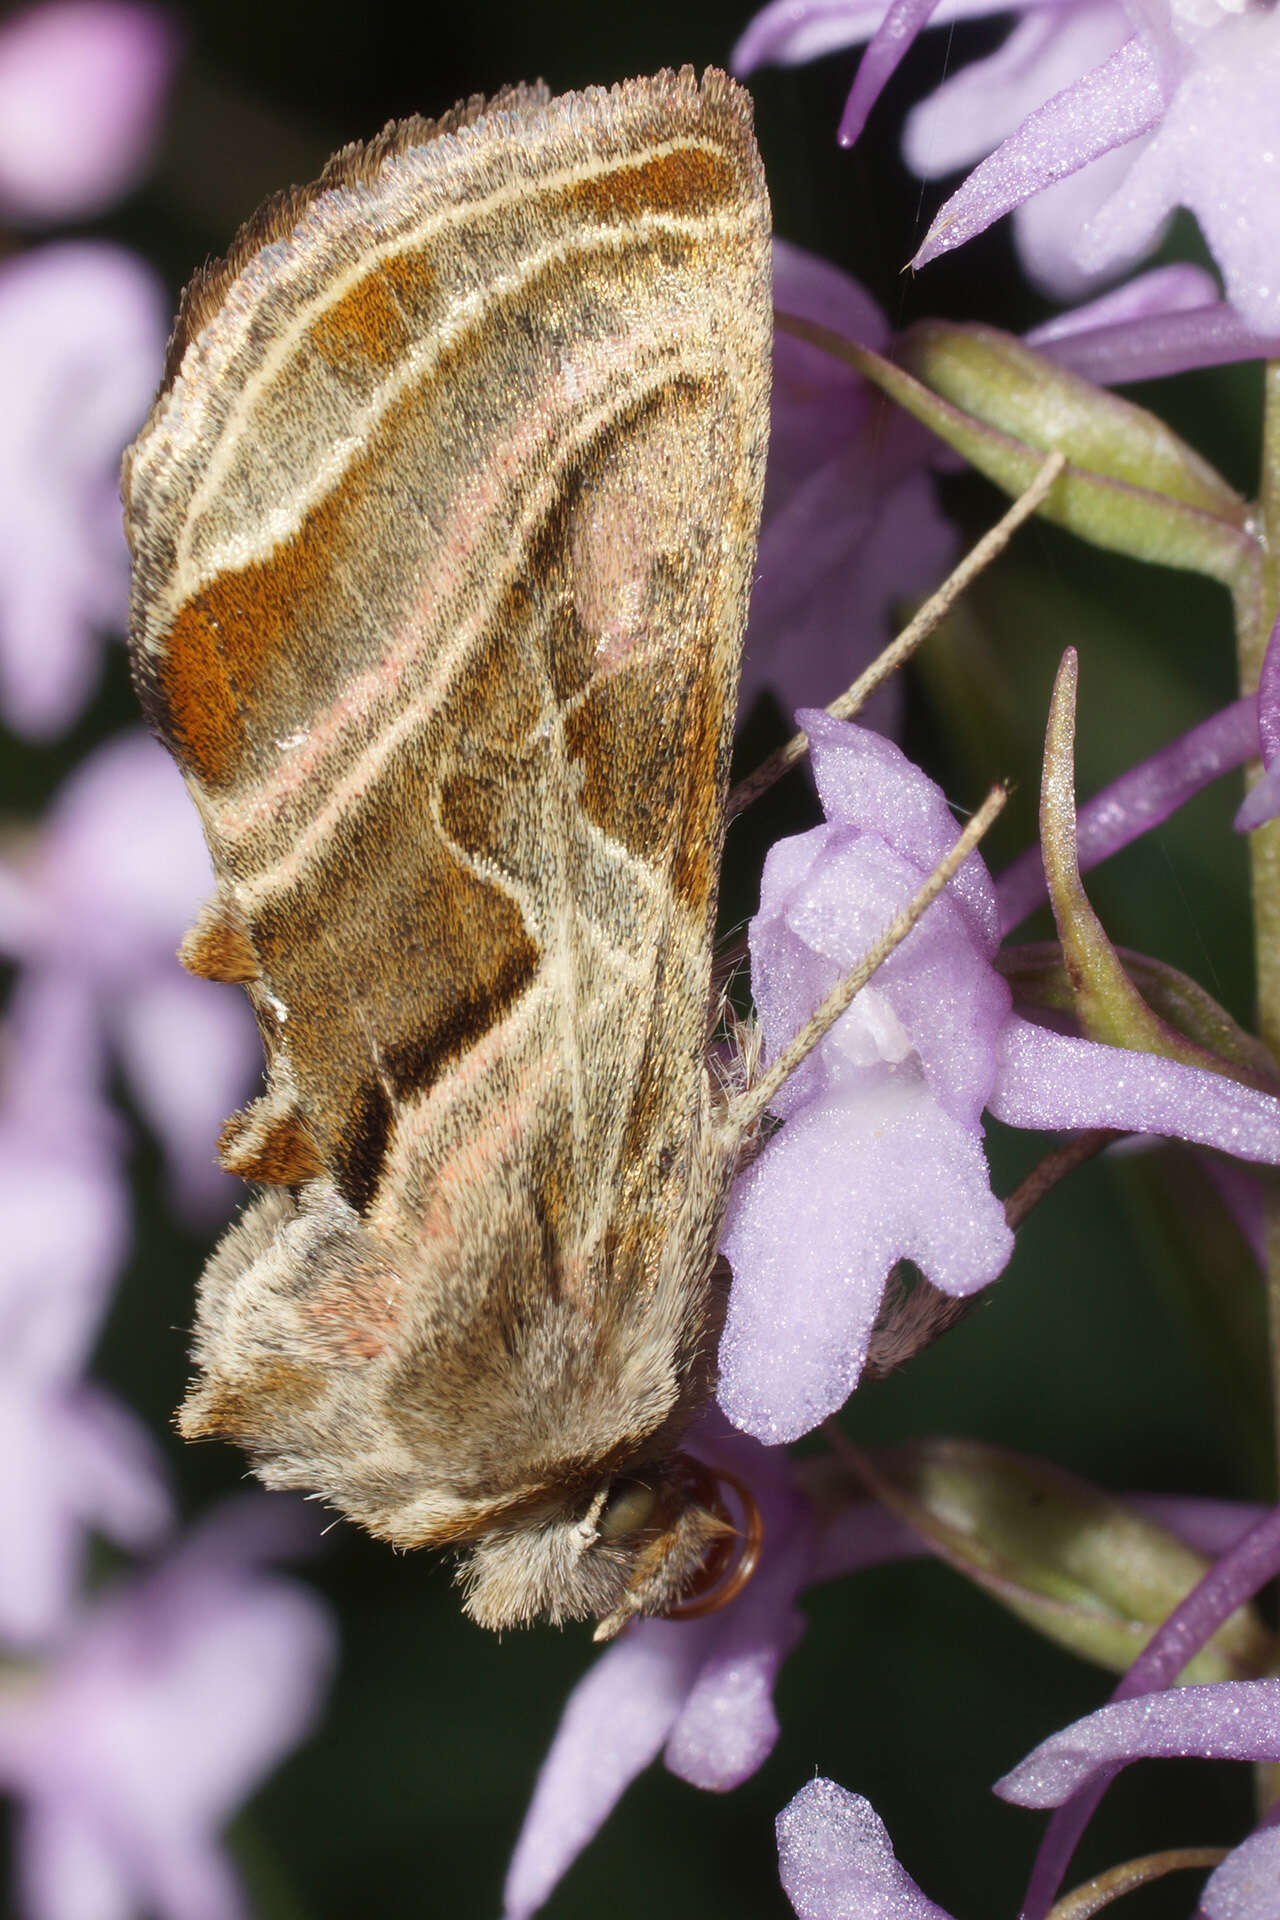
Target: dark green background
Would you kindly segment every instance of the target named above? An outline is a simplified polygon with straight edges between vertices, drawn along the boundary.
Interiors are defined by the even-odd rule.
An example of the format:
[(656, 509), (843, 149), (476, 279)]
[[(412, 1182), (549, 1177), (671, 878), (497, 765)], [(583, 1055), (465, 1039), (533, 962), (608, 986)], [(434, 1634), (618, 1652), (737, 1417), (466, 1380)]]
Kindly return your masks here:
[[(1037, 1639), (938, 1565), (887, 1568), (811, 1596), (811, 1628), (777, 1690), (783, 1737), (760, 1775), (732, 1796), (708, 1796), (652, 1769), (550, 1903), (559, 1918), (788, 1914), (776, 1877), (773, 1815), (817, 1772), (870, 1795), (923, 1889), (962, 1919), (1014, 1914), (1042, 1819), (995, 1802), (988, 1784), (1050, 1730), (1102, 1701), (1112, 1681)], [(340, 1611), (343, 1660), (326, 1723), (239, 1820), (233, 1838), (265, 1920), (352, 1920), (366, 1915), (490, 1917), (533, 1777), (569, 1685), (592, 1657), (587, 1630), (489, 1637), (462, 1620), (447, 1568), (430, 1556), (402, 1558), (340, 1525), (309, 1575)], [(1220, 1378), (1176, 1271), (1185, 1236), (1152, 1196), (1152, 1157), (1087, 1169), (1031, 1218), (1010, 1271), (979, 1312), (903, 1377), (862, 1393), (845, 1418), (860, 1439), (958, 1432), (1049, 1455), (1111, 1487), (1257, 1493), (1257, 1386)], [(187, 9), (188, 55), (155, 176), (103, 229), (145, 250), (176, 287), (269, 189), (314, 173), (332, 147), (413, 109), (436, 113), (459, 95), (542, 74), (556, 90), (676, 64), (724, 61), (746, 11), (695, 0), (646, 7), (350, 4), (213, 0)], [(1082, 649), (1080, 788), (1086, 793), (1233, 694), (1228, 608), (1216, 589), (1086, 553), (1067, 537), (1033, 528), (973, 602), (991, 658), (979, 709), (929, 698), (971, 670), (942, 644), (913, 684), (908, 739), (964, 804), (1005, 773), (1021, 783), (1005, 853), (1030, 829), (1047, 692), (1063, 644)], [(833, 142), (852, 57), (757, 79), (758, 127), (781, 234), (838, 258), (861, 276), (898, 323), (931, 311), (1025, 327), (1046, 309), (1018, 277), (1003, 229), (915, 278), (901, 272), (939, 195), (905, 176), (893, 154), (901, 105), (997, 36), (984, 24), (927, 35), (852, 156)], [(1247, 1019), (1250, 995), (1243, 848), (1229, 833), (1234, 781), (1099, 875), (1093, 894), (1115, 937), (1182, 965)], [(139, 1244), (101, 1348), (100, 1369), (164, 1434), (186, 1372), (182, 1333), (202, 1253), (164, 1215), (150, 1146), (138, 1154)], [(1180, 1763), (1132, 1770), (1093, 1830), (1082, 1870), (1164, 1845), (1237, 1838), (1248, 1820), (1245, 1772)], [(1257, 369), (1187, 379), (1152, 396), (1241, 487), (1256, 466)], [(13, 762), (35, 806), (79, 750), (132, 713), (119, 656), (94, 710), (62, 753), (22, 749)], [(191, 1512), (241, 1481), (241, 1463), (224, 1447), (185, 1451), (169, 1442)], [(751, 911), (760, 847), (744, 841), (729, 854), (726, 920)], [(998, 1187), (1005, 1192), (1035, 1156), (1035, 1142), (1004, 1135), (995, 1141)], [(947, 496), (969, 530), (995, 516), (995, 495), (959, 480)], [(1189, 1911), (1192, 1882), (1172, 1893), (1137, 1897), (1130, 1914)], [(755, 833), (810, 817), (800, 782)], [(781, 722), (766, 706), (752, 717), (753, 747), (772, 744)]]

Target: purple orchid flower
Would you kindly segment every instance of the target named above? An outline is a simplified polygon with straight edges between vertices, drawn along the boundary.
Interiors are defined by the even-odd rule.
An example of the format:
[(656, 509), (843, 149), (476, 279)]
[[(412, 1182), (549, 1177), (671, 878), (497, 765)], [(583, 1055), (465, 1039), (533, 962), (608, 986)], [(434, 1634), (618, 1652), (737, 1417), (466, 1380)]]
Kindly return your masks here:
[(256, 1562), (279, 1545), (284, 1503), (272, 1501), (271, 1530), (263, 1528), (263, 1499), (252, 1497), (206, 1524), (153, 1574), (117, 1588), (86, 1614), (49, 1667), (0, 1689), (0, 1781), (19, 1800), (18, 1865), (26, 1912), (35, 1920), (83, 1920), (87, 1914), (121, 1916), (144, 1909), (166, 1920), (246, 1920), (247, 1904), (219, 1839), (229, 1817), (279, 1761), (304, 1738), (316, 1715), (334, 1659), (334, 1635), (327, 1607), (298, 1584), (261, 1571)]
[(0, 949), (21, 964), (34, 1021), (48, 993), (47, 1020), (66, 1025), (68, 1000), (79, 998), (78, 1057), (65, 1065), (86, 1101), (100, 1099), (109, 1049), (122, 1066), (133, 1094), (164, 1145), (177, 1201), (196, 1220), (226, 1213), (237, 1186), (214, 1163), (214, 1142), (225, 1114), (242, 1099), (259, 1062), (252, 1020), (240, 996), (183, 973), (175, 951), (211, 883), (208, 859), (193, 809), (170, 757), (140, 730), (109, 741), (82, 762), (57, 796), (41, 833), (21, 863), (0, 864)]
[(0, 1249), (0, 1641), (17, 1650), (44, 1645), (65, 1629), (72, 1610), (88, 1530), (135, 1548), (151, 1544), (171, 1523), (170, 1501), (158, 1458), (144, 1430), (115, 1399), (82, 1377), (126, 1249), (127, 1215), (116, 1128), (99, 1107), (84, 1100), (68, 1065), (79, 1049), (84, 1004), (74, 992), (56, 997), (48, 991), (40, 1016), (20, 991), (5, 1030), (4, 1102), (0, 1110), (0, 1211), (6, 1226)]
[[(1280, 1569), (1280, 1508), (1271, 1508), (1237, 1539), (1166, 1619), (1120, 1681), (1103, 1715), (1120, 1717), (1102, 1720), (1095, 1738), (1073, 1741), (1074, 1728), (1044, 1744), (995, 1789), (1010, 1800), (1040, 1789), (1053, 1777), (1066, 1782), (1054, 1815), (1041, 1842), (1024, 1903), (1025, 1920), (1044, 1920), (1078, 1840), (1112, 1778), (1127, 1761), (1145, 1753), (1143, 1727), (1151, 1727), (1153, 1739), (1168, 1738), (1169, 1722), (1167, 1693), (1188, 1661), (1237, 1607), (1253, 1597)], [(1180, 1689), (1200, 1697), (1187, 1711), (1193, 1723), (1181, 1725), (1182, 1753), (1226, 1754), (1236, 1728), (1246, 1740), (1266, 1732), (1258, 1723), (1269, 1719), (1274, 1747), (1277, 1703), (1254, 1691), (1259, 1682), (1230, 1682), (1208, 1689)], [(1274, 1912), (1273, 1906), (1255, 1910), (1258, 1920)], [(1073, 1751), (1082, 1762), (1071, 1772)], [(1127, 1728), (1129, 1746), (1116, 1728)], [(1098, 1722), (1096, 1714), (1079, 1726)], [(1247, 1906), (1239, 1911), (1254, 1920)]]
[[(1056, 1892), (1062, 1868), (1107, 1783), (1122, 1766), (1138, 1758), (1191, 1756), (1273, 1761), (1280, 1757), (1280, 1681), (1267, 1679), (1175, 1688), (1171, 1685), (1186, 1662), (1238, 1606), (1270, 1578), (1280, 1564), (1280, 1510), (1266, 1509), (1241, 1535), (1239, 1514), (1214, 1502), (1214, 1512), (1196, 1512), (1196, 1502), (1167, 1505), (1167, 1515), (1231, 1541), (1221, 1559), (1155, 1634), (1107, 1706), (1052, 1735), (995, 1786), (1000, 1796), (1020, 1806), (1060, 1808), (1042, 1846), (1022, 1913), (1030, 1920), (1040, 1920)], [(950, 1920), (898, 1863), (884, 1825), (867, 1800), (821, 1778), (801, 1789), (777, 1821), (781, 1881), (800, 1920)], [(1280, 1827), (1269, 1817), (1214, 1870), (1203, 1888), (1198, 1911), (1209, 1920), (1274, 1920), (1280, 1860)]]
[[(741, 698), (744, 710), (767, 684), (787, 708), (831, 696), (852, 681), (891, 637), (894, 606), (931, 591), (955, 563), (956, 534), (935, 503), (932, 472), (940, 455), (937, 441), (901, 411), (887, 405), (851, 367), (778, 329), (774, 338), (771, 438), (760, 546), (747, 635)], [(851, 277), (816, 256), (778, 239), (774, 244), (774, 302), (779, 311), (817, 322), (878, 352), (888, 351), (888, 327), (874, 302)], [(890, 728), (896, 715), (897, 691), (892, 686), (877, 696), (868, 723)]]
[[(766, 685), (788, 707), (831, 697), (853, 681), (890, 637), (895, 609), (932, 591), (954, 563), (957, 536), (935, 501), (934, 475), (952, 465), (953, 457), (926, 429), (887, 402), (850, 366), (778, 328), (774, 338), (771, 442), (756, 583), (751, 604), (741, 692), (743, 710)], [(1034, 330), (1026, 339), (1047, 357), (1103, 385), (1145, 380), (1195, 367), (1256, 356), (1279, 343), (1260, 341), (1219, 297), (1211, 276), (1191, 265), (1157, 269)], [(879, 354), (892, 351), (888, 328), (876, 305), (854, 279), (820, 258), (777, 239), (774, 244), (774, 292), (777, 311), (810, 320)], [(895, 731), (899, 689), (892, 679), (874, 695), (861, 719), (881, 731)], [(1256, 735), (1232, 765), (1257, 752)]]
[(1280, 29), (1271, 11), (1155, 1), (1135, 16), (1116, 0), (1026, 0), (1018, 9), (984, 0), (871, 0), (774, 0), (752, 21), (734, 51), (733, 64), (742, 73), (767, 60), (795, 63), (843, 46), (869, 42), (842, 121), (839, 138), (851, 144), (885, 83), (922, 27), (993, 12), (1022, 14), (999, 50), (949, 79), (912, 114), (905, 132), (905, 158), (924, 177), (935, 177), (988, 155), (937, 215), (914, 263), (917, 267), (980, 232), (1003, 213), (1017, 209), (1016, 238), (1027, 271), (1059, 298), (1076, 299), (1101, 279), (1122, 272), (1155, 247), (1175, 206), (1194, 212), (1223, 274), (1228, 298), (1250, 328), (1263, 335), (1280, 335), (1280, 287), (1273, 267), (1280, 247), (1280, 215), (1275, 187), (1274, 101), (1280, 70)]
[(896, 1859), (886, 1829), (870, 1803), (828, 1779), (818, 1778), (807, 1784), (779, 1815), (776, 1824), (781, 1882), (799, 1920), (951, 1920), (944, 1910), (928, 1899)]
[[(719, 1403), (734, 1424), (771, 1444), (799, 1437), (837, 1409), (858, 1382), (888, 1273), (898, 1260), (910, 1257), (941, 1291), (961, 1298), (991, 1283), (1009, 1259), (1013, 1239), (989, 1183), (980, 1127), (984, 1107), (1011, 1125), (1042, 1129), (1105, 1128), (1172, 1135), (1252, 1160), (1280, 1163), (1280, 1101), (1229, 1079), (1152, 1054), (1122, 1050), (1037, 1026), (1013, 1013), (1008, 986), (992, 964), (1001, 937), (998, 897), (976, 854), (783, 1091), (774, 1109), (785, 1124), (735, 1184), (722, 1246), (735, 1273), (720, 1354)], [(751, 927), (752, 979), (768, 1056), (777, 1053), (907, 901), (957, 837), (942, 791), (878, 735), (807, 712), (797, 716), (809, 737), (827, 825), (773, 847), (762, 880), (761, 909)]]
[(55, 3), (21, 10), (0, 31), (0, 219), (27, 225), (79, 220), (95, 215), (124, 195), (140, 177), (152, 146), (178, 50), (178, 36), (171, 18), (153, 7), (116, 0), (59, 0)]
[(509, 1869), (505, 1894), (506, 1920), (522, 1920), (534, 1913), (616, 1804), (628, 1784), (660, 1754), (671, 1771), (703, 1789), (726, 1791), (753, 1774), (768, 1755), (779, 1731), (771, 1695), (778, 1670), (805, 1627), (795, 1603), (800, 1590), (818, 1581), (923, 1551), (912, 1531), (873, 1501), (858, 1502), (821, 1525), (801, 1494), (786, 1456), (733, 1433), (711, 1419), (692, 1448), (713, 1467), (723, 1467), (748, 1483), (764, 1520), (764, 1548), (756, 1576), (723, 1610), (692, 1621), (638, 1620), (599, 1658), (571, 1694), (539, 1777)]
[(119, 458), (146, 411), (162, 365), (169, 304), (158, 277), (135, 256), (101, 243), (55, 243), (0, 263), (0, 712), (13, 729), (39, 739), (58, 733), (80, 712), (96, 686), (96, 653), (103, 631), (122, 626), (126, 607), (128, 566), (119, 508)]

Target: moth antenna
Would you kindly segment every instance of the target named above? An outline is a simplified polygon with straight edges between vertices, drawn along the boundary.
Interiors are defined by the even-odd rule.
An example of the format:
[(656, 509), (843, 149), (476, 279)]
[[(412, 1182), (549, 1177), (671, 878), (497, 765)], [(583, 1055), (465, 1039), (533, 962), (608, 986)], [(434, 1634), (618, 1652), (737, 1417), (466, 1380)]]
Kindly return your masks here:
[(933, 870), (911, 901), (899, 912), (861, 961), (841, 980), (760, 1079), (734, 1102), (731, 1117), (733, 1125), (744, 1132), (761, 1118), (785, 1082), (816, 1047), (888, 956), (898, 947), (977, 846), (1009, 798), (1007, 789), (997, 784), (971, 818), (950, 851)]
[[(825, 708), (827, 714), (842, 721), (853, 718), (885, 680), (898, 670), (942, 622), (958, 599), (1009, 543), (1017, 529), (1039, 509), (1067, 464), (1063, 454), (1055, 450), (1046, 458), (1030, 485), (1012, 504), (1000, 520), (983, 536), (895, 639), (881, 653), (848, 690)], [(775, 784), (808, 752), (808, 736), (801, 730), (770, 756), (752, 773), (731, 790), (726, 804), (726, 825)]]

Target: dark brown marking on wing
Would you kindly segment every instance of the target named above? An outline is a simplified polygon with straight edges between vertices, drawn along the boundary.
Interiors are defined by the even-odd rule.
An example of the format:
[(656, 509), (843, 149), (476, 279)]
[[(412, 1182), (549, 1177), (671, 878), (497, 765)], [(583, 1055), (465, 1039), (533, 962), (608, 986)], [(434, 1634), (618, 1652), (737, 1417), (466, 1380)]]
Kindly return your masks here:
[(393, 1116), (391, 1101), (381, 1080), (368, 1078), (347, 1092), (347, 1110), (332, 1153), (332, 1169), (335, 1182), (344, 1199), (360, 1214), (366, 1213), (376, 1190)]
[[(435, 770), (418, 739), (410, 739), (356, 800), (307, 875), (270, 900), (253, 919), (252, 936), (271, 992), (287, 1012), (280, 1033), (299, 1092), (299, 1101), (322, 1158), (352, 1206), (363, 1213), (372, 1198), (391, 1123), (393, 1099), (422, 1091), (508, 1011), (535, 976), (539, 954), (511, 897), (463, 865), (432, 823)], [(354, 949), (345, 931), (360, 929)]]
[(321, 1367), (284, 1361), (259, 1368), (245, 1385), (199, 1384), (192, 1389), (178, 1414), (179, 1431), (188, 1439), (224, 1437), (251, 1447), (269, 1447), (282, 1410), (305, 1411), (320, 1402), (326, 1385)]

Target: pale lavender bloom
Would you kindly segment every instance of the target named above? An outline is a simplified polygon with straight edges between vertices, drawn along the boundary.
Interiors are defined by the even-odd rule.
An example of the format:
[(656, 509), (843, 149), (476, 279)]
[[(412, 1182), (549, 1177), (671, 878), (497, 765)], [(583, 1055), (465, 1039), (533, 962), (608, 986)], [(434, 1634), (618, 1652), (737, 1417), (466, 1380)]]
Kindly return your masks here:
[(170, 1523), (170, 1505), (160, 1465), (150, 1441), (131, 1414), (82, 1375), (114, 1287), (127, 1242), (127, 1211), (116, 1131), (101, 1110), (84, 1101), (66, 1069), (84, 1023), (84, 1003), (74, 992), (48, 986), (39, 1009), (20, 991), (4, 1032), (4, 1100), (0, 1112), (0, 1501), (0, 1641), (14, 1649), (44, 1644), (66, 1627), (74, 1602), (87, 1531), (94, 1530), (135, 1548), (152, 1542)]
[[(899, 409), (889, 406), (850, 366), (778, 329), (774, 336), (771, 436), (761, 537), (747, 635), (742, 688), (743, 708), (767, 685), (788, 711), (798, 704), (834, 698), (871, 661), (892, 635), (894, 606), (932, 590), (954, 562), (957, 536), (936, 505), (930, 468), (938, 462), (938, 442)], [(826, 261), (778, 239), (774, 244), (774, 304), (780, 311), (819, 323), (877, 352), (888, 352), (888, 330), (877, 306), (854, 280)], [(880, 695), (871, 723), (890, 724), (897, 694)]]
[[(1272, 1164), (1280, 1162), (1280, 1101), (1230, 1080), (1153, 1054), (1128, 1051), (1041, 1028), (1013, 1013), (1008, 985), (992, 964), (1001, 937), (995, 889), (976, 853), (777, 1098), (773, 1110), (785, 1123), (735, 1184), (722, 1245), (735, 1274), (720, 1354), (719, 1402), (734, 1424), (770, 1444), (797, 1438), (837, 1409), (858, 1382), (887, 1275), (899, 1259), (911, 1258), (941, 1291), (962, 1298), (995, 1280), (1009, 1258), (1013, 1239), (990, 1185), (980, 1126), (983, 1107), (1015, 1126), (1044, 1129), (1104, 1127), (1172, 1135)], [(797, 715), (812, 743), (814, 772), (828, 824), (772, 848), (762, 880), (761, 909), (751, 928), (752, 983), (768, 1056), (773, 1058), (914, 894), (958, 832), (943, 795), (892, 743), (814, 712)]]
[(1110, 386), (1171, 376), (1192, 369), (1280, 355), (1280, 337), (1256, 333), (1219, 294), (1212, 276), (1194, 265), (1179, 263), (1152, 270), (1099, 297), (1059, 314), (1024, 335), (1024, 341), (1060, 366), (1099, 385)]
[(0, 220), (32, 224), (80, 220), (104, 210), (135, 184), (148, 158), (177, 52), (177, 36), (170, 18), (151, 7), (112, 0), (59, 0), (19, 12), (0, 31)]
[(153, 270), (121, 249), (101, 243), (58, 243), (0, 263), (0, 713), (14, 730), (40, 739), (57, 733), (76, 717), (97, 686), (99, 645), (105, 631), (122, 627), (126, 608), (128, 565), (119, 504), (119, 467), (122, 450), (141, 424), (162, 367), (169, 301)]
[(1268, 1823), (1234, 1849), (1212, 1874), (1202, 1890), (1197, 1920), (1280, 1920), (1280, 1830)]
[[(988, 155), (941, 210), (914, 262), (917, 266), (963, 242), (1005, 212), (1017, 209), (1016, 241), (1028, 271), (1059, 298), (1077, 298), (1100, 279), (1126, 270), (1156, 245), (1175, 206), (1195, 213), (1225, 278), (1227, 296), (1249, 327), (1265, 335), (1280, 335), (1280, 223), (1274, 105), (1280, 74), (1280, 24), (1271, 8), (1234, 9), (1215, 0), (1154, 0), (1134, 22), (1117, 0), (1079, 0), (1051, 6), (1030, 0), (1000, 49), (951, 77), (913, 112), (904, 135), (905, 158), (924, 177), (935, 177)], [(766, 59), (790, 61), (870, 39), (839, 133), (852, 142), (889, 75), (924, 24), (1008, 9), (971, 0), (931, 7), (928, 0), (893, 0), (889, 7), (776, 0), (752, 22), (733, 56), (741, 72)]]
[(897, 1861), (885, 1826), (867, 1799), (848, 1792), (830, 1779), (818, 1778), (808, 1783), (779, 1814), (776, 1824), (781, 1882), (799, 1920), (950, 1920), (943, 1910), (927, 1898)]
[[(760, 546), (746, 641), (741, 696), (744, 711), (762, 688), (769, 687), (786, 707), (833, 698), (847, 687), (892, 636), (896, 609), (931, 592), (955, 562), (957, 538), (934, 498), (934, 474), (951, 464), (951, 456), (927, 430), (881, 396), (847, 364), (778, 328), (774, 335), (771, 439)], [(1280, 341), (1263, 340), (1246, 329), (1202, 269), (1184, 265), (1158, 269), (1037, 329), (1026, 340), (1054, 361), (1103, 384), (1137, 381), (1195, 366), (1280, 352)], [(813, 320), (874, 353), (891, 354), (892, 344), (883, 315), (856, 281), (818, 257), (777, 239), (774, 244), (774, 301), (779, 312)], [(893, 732), (899, 693), (891, 680), (862, 714), (863, 723)]]
[(771, 1696), (778, 1669), (804, 1629), (794, 1601), (802, 1588), (818, 1580), (921, 1552), (920, 1541), (902, 1524), (871, 1501), (856, 1503), (822, 1529), (795, 1487), (786, 1457), (707, 1423), (694, 1450), (712, 1465), (722, 1465), (749, 1483), (764, 1520), (764, 1546), (759, 1569), (743, 1591), (721, 1611), (691, 1621), (637, 1620), (596, 1662), (570, 1696), (543, 1767), (509, 1869), (505, 1893), (506, 1920), (523, 1920), (537, 1910), (634, 1778), (661, 1753), (668, 1769), (705, 1790), (726, 1791), (757, 1771), (775, 1743), (778, 1727)]
[(133, 1094), (164, 1147), (178, 1202), (199, 1217), (223, 1212), (235, 1196), (235, 1183), (214, 1164), (214, 1147), (220, 1123), (245, 1093), (260, 1058), (251, 1018), (240, 993), (184, 974), (175, 958), (176, 948), (211, 885), (209, 863), (194, 811), (170, 757), (140, 729), (99, 746), (69, 777), (22, 862), (0, 865), (0, 949), (24, 965), (28, 981), (57, 980), (62, 993), (79, 991), (93, 1016), (80, 1022), (77, 1059), (67, 1062), (87, 1100), (101, 1097), (109, 1051), (121, 1063)]
[[(1003, 1798), (1028, 1807), (1057, 1807), (1023, 1904), (1024, 1920), (1040, 1920), (1054, 1898), (1064, 1866), (1108, 1781), (1122, 1765), (1139, 1758), (1160, 1755), (1273, 1760), (1280, 1757), (1280, 1681), (1273, 1679), (1173, 1688), (1178, 1672), (1234, 1609), (1266, 1583), (1280, 1564), (1280, 1510), (1269, 1509), (1231, 1548), (1160, 1628), (1117, 1687), (1113, 1703), (1051, 1736), (995, 1786)], [(896, 1861), (886, 1829), (869, 1803), (825, 1779), (804, 1787), (778, 1818), (781, 1880), (801, 1920), (949, 1920)], [(1276, 1920), (1280, 1832), (1267, 1821), (1218, 1867), (1203, 1889), (1200, 1911), (1211, 1920)], [(1213, 1517), (1235, 1528), (1238, 1517), (1222, 1512)], [(1195, 1524), (1207, 1517), (1184, 1512), (1180, 1517)]]
[[(1142, 1758), (1196, 1758), (1272, 1762), (1280, 1758), (1280, 1680), (1266, 1679), (1185, 1686), (1119, 1699), (1052, 1735), (996, 1784), (995, 1791), (1011, 1803), (1031, 1808), (1057, 1808), (1091, 1786), (1090, 1812), (1099, 1787), (1107, 1784), (1120, 1767)], [(1215, 1920), (1274, 1920), (1280, 1913), (1280, 1830), (1272, 1825), (1254, 1833), (1217, 1868), (1204, 1888), (1199, 1911)]]
[(246, 1920), (248, 1905), (220, 1838), (228, 1819), (280, 1760), (305, 1737), (317, 1715), (334, 1660), (334, 1634), (328, 1609), (301, 1585), (261, 1571), (254, 1563), (266, 1547), (258, 1499), (194, 1534), (158, 1572), (116, 1588), (88, 1613), (48, 1668), (23, 1675), (0, 1693), (0, 1781), (19, 1800), (18, 1861), (25, 1911), (34, 1920), (124, 1920), (143, 1909), (163, 1920)]
[[(1258, 756), (1260, 741), (1258, 700), (1250, 696), (1230, 704), (1127, 771), (1078, 808), (1076, 831), (1080, 872), (1087, 872), (1167, 819), (1198, 792), (1224, 774)], [(1048, 897), (1039, 843), (1027, 848), (1001, 875), (996, 885), (1002, 926), (1007, 931), (1015, 927)]]
[[(1280, 1508), (1269, 1509), (1219, 1560), (1171, 1613), (1132, 1664), (1115, 1689), (1111, 1706), (1141, 1698), (1158, 1715), (1162, 1711), (1155, 1690), (1172, 1687), (1184, 1667), (1235, 1609), (1253, 1597), (1280, 1569)], [(1038, 1851), (1023, 1908), (1025, 1920), (1040, 1920), (1049, 1910), (1076, 1845), (1113, 1776), (1132, 1754), (1120, 1753), (1101, 1758), (1072, 1787), (1050, 1821)], [(1229, 1726), (1233, 1716), (1232, 1699), (1239, 1698), (1244, 1708), (1257, 1709), (1259, 1696), (1237, 1696), (1233, 1690), (1246, 1683), (1219, 1683), (1227, 1689), (1218, 1699), (1217, 1728)], [(1183, 1751), (1201, 1751), (1191, 1745)]]
[[(924, 1894), (896, 1858), (886, 1828), (870, 1802), (821, 1777), (804, 1786), (777, 1818), (780, 1878), (799, 1920), (950, 1920), (950, 1916)], [(1276, 1920), (1280, 1912), (1280, 1831), (1273, 1827), (1258, 1830), (1230, 1853), (1204, 1885), (1197, 1910), (1204, 1920)]]
[(1237, 814), (1235, 824), (1238, 831), (1253, 830), (1280, 813), (1280, 620), (1276, 621), (1270, 637), (1262, 665), (1257, 698), (1259, 742), (1264, 772), (1247, 796)]
[(1189, 1757), (1272, 1761), (1280, 1759), (1280, 1678), (1190, 1685), (1115, 1701), (1053, 1734), (998, 1782), (995, 1791), (1015, 1805), (1044, 1809), (1059, 1806), (1103, 1770), (1144, 1757)]

